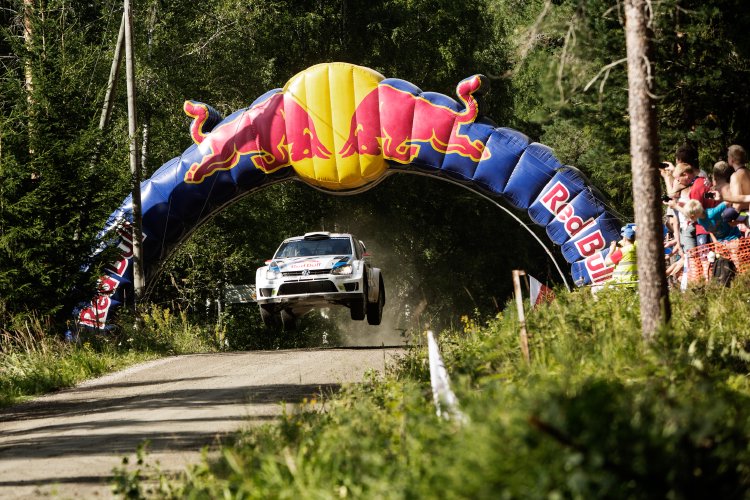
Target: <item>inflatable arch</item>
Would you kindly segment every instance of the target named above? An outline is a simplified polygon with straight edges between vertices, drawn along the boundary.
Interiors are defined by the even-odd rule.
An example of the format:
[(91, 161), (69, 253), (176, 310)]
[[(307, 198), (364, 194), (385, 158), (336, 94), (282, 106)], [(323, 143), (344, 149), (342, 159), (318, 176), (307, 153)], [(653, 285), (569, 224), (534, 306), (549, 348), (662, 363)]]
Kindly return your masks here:
[[(286, 180), (300, 180), (322, 191), (343, 194), (368, 190), (392, 172), (410, 172), (443, 178), (464, 186), (491, 200), (501, 200), (517, 209), (527, 210), (532, 222), (545, 227), (550, 240), (561, 247), (564, 258), (570, 263), (573, 280), (578, 286), (607, 280), (613, 271), (603, 263), (610, 242), (619, 238), (620, 221), (607, 209), (604, 200), (577, 169), (562, 165), (550, 149), (517, 131), (497, 126), (480, 114), (476, 97), (486, 85), (485, 77), (475, 74), (456, 85), (459, 102), (442, 94), (424, 91), (401, 79), (386, 79), (374, 70), (345, 63), (318, 64), (292, 77), (282, 89), (269, 90), (248, 106), (223, 119), (217, 111), (202, 102), (186, 101), (183, 109), (193, 119), (189, 130), (195, 144), (159, 168), (141, 187), (143, 226), (143, 255), (147, 291), (159, 272), (161, 263), (204, 221), (232, 202), (249, 193)], [(110, 217), (100, 234), (101, 248), (117, 245), (122, 257), (105, 271), (93, 300), (76, 311), (78, 324), (101, 329), (132, 287), (131, 196)]]

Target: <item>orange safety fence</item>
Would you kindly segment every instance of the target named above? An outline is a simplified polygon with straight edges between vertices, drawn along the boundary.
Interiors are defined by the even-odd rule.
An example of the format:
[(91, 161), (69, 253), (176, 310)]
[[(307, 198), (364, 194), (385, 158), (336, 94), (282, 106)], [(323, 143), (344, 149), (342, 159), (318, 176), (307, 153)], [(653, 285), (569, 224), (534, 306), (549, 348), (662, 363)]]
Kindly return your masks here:
[(688, 263), (688, 285), (703, 283), (709, 280), (713, 273), (713, 263), (710, 258), (710, 253), (713, 252), (716, 258), (721, 257), (731, 259), (736, 266), (737, 274), (741, 274), (750, 270), (750, 238), (740, 238), (733, 240), (716, 242), (698, 246), (686, 252)]

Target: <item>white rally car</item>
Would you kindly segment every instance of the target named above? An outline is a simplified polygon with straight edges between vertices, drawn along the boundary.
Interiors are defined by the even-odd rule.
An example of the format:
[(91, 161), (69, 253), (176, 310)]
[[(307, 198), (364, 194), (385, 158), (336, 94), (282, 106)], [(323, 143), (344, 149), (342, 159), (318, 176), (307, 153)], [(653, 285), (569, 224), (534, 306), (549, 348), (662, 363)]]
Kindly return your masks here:
[(364, 244), (351, 234), (322, 232), (314, 232), (284, 240), (271, 260), (256, 271), (256, 300), (259, 305), (261, 317), (266, 326), (273, 327), (280, 322), (285, 330), (294, 329), (298, 317), (315, 308), (336, 304), (349, 307), (352, 320), (367, 320), (370, 325), (380, 325), (385, 298), (385, 290), (380, 269), (371, 267)]

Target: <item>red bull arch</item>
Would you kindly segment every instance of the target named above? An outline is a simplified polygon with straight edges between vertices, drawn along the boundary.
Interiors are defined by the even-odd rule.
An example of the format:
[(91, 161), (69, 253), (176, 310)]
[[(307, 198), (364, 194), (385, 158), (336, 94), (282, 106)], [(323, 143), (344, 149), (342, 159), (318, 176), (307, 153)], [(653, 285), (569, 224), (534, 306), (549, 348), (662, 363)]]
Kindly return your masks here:
[[(163, 261), (200, 225), (224, 207), (246, 195), (279, 182), (297, 179), (330, 194), (356, 193), (370, 188), (394, 173), (418, 173), (457, 183), (496, 203), (527, 211), (531, 221), (546, 228), (547, 234), (571, 266), (571, 275), (577, 286), (608, 280), (613, 270), (604, 264), (609, 242), (619, 239), (620, 222), (606, 207), (603, 196), (573, 167), (562, 165), (549, 148), (512, 129), (498, 127), (482, 114), (476, 97), (487, 88), (487, 79), (479, 74), (463, 79), (456, 87), (457, 100), (439, 93), (425, 92), (407, 81), (386, 77), (371, 69), (344, 63), (318, 64), (293, 76), (283, 88), (268, 91), (249, 106), (224, 118), (208, 104), (186, 100), (183, 111), (191, 118), (190, 135), (194, 144), (165, 164), (141, 185), (146, 293), (158, 275)], [(95, 298), (76, 312), (79, 325), (103, 329), (115, 307), (124, 302), (132, 285), (131, 244), (127, 227), (132, 221), (132, 204), (130, 196), (111, 215), (100, 235), (102, 247), (119, 246), (122, 256), (102, 277)]]

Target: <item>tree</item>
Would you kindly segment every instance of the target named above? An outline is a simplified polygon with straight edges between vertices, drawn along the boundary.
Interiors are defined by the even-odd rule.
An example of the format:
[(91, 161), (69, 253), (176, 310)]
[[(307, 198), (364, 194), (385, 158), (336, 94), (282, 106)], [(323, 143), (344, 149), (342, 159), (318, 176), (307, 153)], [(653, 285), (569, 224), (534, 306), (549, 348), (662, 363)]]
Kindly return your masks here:
[(650, 45), (652, 38), (647, 10), (650, 4), (649, 0), (626, 0), (624, 4), (629, 92), (629, 107), (633, 186), (633, 197), (635, 209), (635, 220), (638, 228), (637, 251), (642, 332), (645, 339), (650, 340), (660, 325), (668, 321), (670, 317), (670, 308), (663, 255), (661, 212), (659, 189), (660, 184), (658, 170), (659, 157), (655, 105), (653, 101), (653, 61)]
[[(90, 4), (75, 5), (52, 0), (36, 6), (27, 19), (34, 34), (45, 33), (25, 41), (19, 24), (25, 3), (15, 2), (17, 21), (1, 30), (5, 45), (11, 50), (3, 62), (0, 84), (0, 126), (3, 135), (0, 159), (0, 294), (11, 312), (34, 310), (44, 313), (60, 313), (59, 319), (68, 318), (73, 305), (92, 289), (96, 274), (83, 273), (82, 267), (95, 245), (95, 237), (111, 208), (123, 198), (118, 186), (125, 177), (112, 168), (123, 158), (117, 140), (104, 141), (106, 146), (102, 161), (92, 168), (91, 155), (101, 138), (96, 123), (101, 101), (96, 80), (106, 81), (107, 64), (100, 64), (100, 44), (107, 40), (106, 24), (100, 22), (103, 12), (108, 13), (107, 6)], [(26, 68), (31, 68), (34, 80), (32, 88), (25, 88)], [(33, 133), (28, 121), (29, 116), (34, 116)]]

